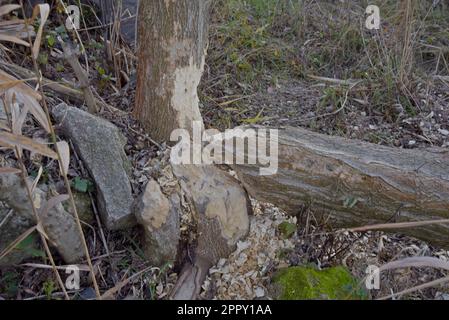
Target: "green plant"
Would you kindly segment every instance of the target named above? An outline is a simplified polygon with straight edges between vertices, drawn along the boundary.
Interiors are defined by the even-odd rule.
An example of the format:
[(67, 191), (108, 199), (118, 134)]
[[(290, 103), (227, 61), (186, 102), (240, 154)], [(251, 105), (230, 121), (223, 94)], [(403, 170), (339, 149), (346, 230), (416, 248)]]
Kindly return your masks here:
[(55, 46), (56, 42), (56, 38), (54, 34), (49, 34), (46, 36), (47, 44), (50, 48), (53, 48)]
[(5, 272), (1, 274), (0, 281), (0, 292), (1, 292), (5, 293), (8, 297), (12, 297), (16, 296), (19, 288), (19, 283), (20, 279), (19, 277), (19, 273), (15, 271), (5, 271)]
[(297, 229), (297, 228), (296, 224), (290, 223), (286, 221), (284, 222), (282, 222), (278, 227), (278, 228), (281, 233), (283, 238), (286, 239), (287, 239), (293, 236)]
[(52, 299), (52, 295), (56, 288), (56, 285), (53, 280), (49, 279), (43, 283), (43, 288), (42, 288), (44, 293), (48, 300), (50, 300)]
[(22, 251), (26, 253), (26, 255), (28, 255), (34, 257), (39, 257), (44, 258), (46, 257), (45, 252), (40, 249), (40, 248), (36, 247), (36, 244), (39, 238), (35, 235), (37, 234), (32, 233), (18, 244), (15, 248), (15, 250)]
[(39, 64), (42, 65), (47, 65), (49, 60), (48, 60), (49, 58), (47, 53), (43, 52), (41, 53), (39, 53), (38, 58), (38, 60), (37, 58)]
[(93, 191), (94, 186), (92, 182), (89, 180), (78, 177), (77, 177), (72, 181), (72, 185), (75, 190), (79, 192), (86, 193), (90, 191)]
[(273, 280), (277, 288), (280, 293), (279, 298), (283, 300), (335, 300), (362, 300), (368, 298), (368, 294), (359, 283), (346, 268), (340, 266), (322, 270), (318, 270), (312, 267), (291, 267), (280, 271), (274, 276)]
[(63, 64), (59, 63), (57, 63), (56, 66), (56, 71), (59, 72), (64, 72), (65, 70), (65, 68)]
[(98, 64), (97, 63), (96, 67), (100, 80), (100, 87), (103, 88), (112, 80), (112, 75), (107, 73), (107, 72), (103, 67)]

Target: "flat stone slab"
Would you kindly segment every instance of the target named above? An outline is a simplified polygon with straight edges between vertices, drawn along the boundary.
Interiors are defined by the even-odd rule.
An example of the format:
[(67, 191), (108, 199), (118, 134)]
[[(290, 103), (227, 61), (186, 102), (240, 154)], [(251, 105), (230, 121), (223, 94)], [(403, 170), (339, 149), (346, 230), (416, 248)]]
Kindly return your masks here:
[(72, 141), (78, 154), (81, 158), (95, 183), (99, 213), (106, 228), (110, 230), (117, 230), (131, 227), (136, 223), (132, 208), (133, 204), (133, 196), (128, 174), (130, 170), (130, 164), (124, 152), (125, 138), (117, 127), (104, 119), (65, 104), (61, 104), (53, 108), (52, 113), (64, 135)]

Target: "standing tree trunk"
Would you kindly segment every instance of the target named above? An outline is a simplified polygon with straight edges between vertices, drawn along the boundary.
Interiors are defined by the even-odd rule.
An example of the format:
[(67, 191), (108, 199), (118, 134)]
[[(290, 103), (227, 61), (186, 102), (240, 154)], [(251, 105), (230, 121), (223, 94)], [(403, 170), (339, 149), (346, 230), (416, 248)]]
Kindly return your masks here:
[(208, 14), (209, 0), (154, 0), (150, 1), (140, 1), (138, 21), (138, 53), (137, 94), (134, 115), (154, 139), (160, 142), (169, 140), (171, 132), (175, 129), (186, 129), (191, 132), (193, 125), (193, 121), (202, 121), (199, 106), (197, 91), (204, 67), (207, 45)]

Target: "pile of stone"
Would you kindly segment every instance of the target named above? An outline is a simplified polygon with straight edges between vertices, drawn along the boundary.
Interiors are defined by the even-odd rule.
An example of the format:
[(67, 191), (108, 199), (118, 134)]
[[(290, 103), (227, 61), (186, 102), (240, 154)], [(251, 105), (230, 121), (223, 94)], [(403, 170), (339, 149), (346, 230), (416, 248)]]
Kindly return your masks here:
[[(188, 285), (189, 281), (196, 280), (187, 276), (179, 287), (175, 291), (174, 298), (193, 298), (198, 295), (203, 281), (210, 267), (234, 251), (238, 242), (245, 237), (249, 229), (248, 209), (250, 205), (246, 192), (232, 176), (214, 166), (174, 165), (168, 160), (162, 167), (165, 175), (149, 181), (140, 195), (133, 195), (130, 179), (131, 165), (124, 151), (126, 139), (117, 127), (104, 119), (65, 104), (60, 104), (52, 109), (58, 134), (71, 142), (95, 184), (96, 201), (103, 226), (110, 230), (126, 230), (138, 224), (144, 229), (142, 244), (147, 259), (155, 266), (161, 266), (167, 263), (176, 261), (182, 239), (181, 234), (183, 220), (188, 215), (192, 221), (190, 229), (183, 232), (190, 233), (196, 244), (194, 265), (201, 270), (198, 287)], [(47, 203), (52, 203), (50, 196), (37, 188), (33, 194), (39, 210), (40, 219), (51, 243), (66, 263), (76, 263), (84, 259), (80, 236), (73, 216), (65, 210), (61, 203), (48, 207)], [(0, 221), (7, 220), (1, 227), (8, 232), (0, 232), (0, 252), (25, 231), (37, 223), (27, 196), (27, 192), (18, 174), (0, 175), (0, 200), (5, 205), (4, 210), (0, 209)], [(29, 256), (14, 250), (7, 258), (2, 259), (1, 264), (6, 265), (20, 262)], [(171, 183), (168, 188), (166, 175), (170, 176)]]

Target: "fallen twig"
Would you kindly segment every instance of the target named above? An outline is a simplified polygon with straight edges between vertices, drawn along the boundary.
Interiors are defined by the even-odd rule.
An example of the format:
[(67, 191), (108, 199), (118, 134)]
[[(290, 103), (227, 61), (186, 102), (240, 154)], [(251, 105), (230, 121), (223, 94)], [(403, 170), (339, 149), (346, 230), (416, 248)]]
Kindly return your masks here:
[(64, 53), (64, 57), (71, 66), (75, 73), (80, 83), (81, 90), (83, 91), (86, 103), (88, 107), (89, 112), (93, 114), (98, 113), (99, 110), (97, 105), (93, 94), (89, 84), (89, 80), (87, 75), (78, 60), (78, 54), (69, 44), (64, 42), (60, 36), (58, 39), (63, 49)]

